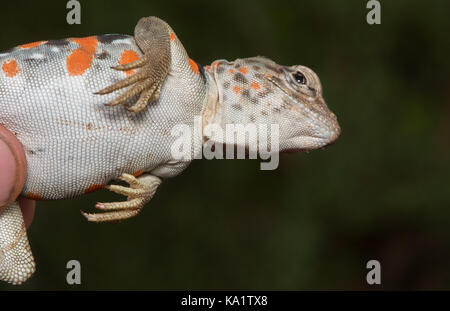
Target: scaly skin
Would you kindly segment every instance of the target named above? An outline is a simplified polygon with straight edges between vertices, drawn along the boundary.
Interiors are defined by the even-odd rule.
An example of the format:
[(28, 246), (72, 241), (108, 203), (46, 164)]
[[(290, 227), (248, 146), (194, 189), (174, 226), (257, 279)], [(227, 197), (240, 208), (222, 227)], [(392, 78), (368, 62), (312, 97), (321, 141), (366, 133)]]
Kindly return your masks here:
[[(157, 18), (143, 18), (136, 27), (134, 37), (123, 35), (107, 35), (38, 42), (21, 46), (0, 54), (0, 123), (16, 135), (23, 145), (27, 158), (28, 175), (22, 194), (30, 199), (56, 199), (73, 197), (106, 187), (112, 191), (127, 196), (127, 201), (96, 204), (101, 213), (82, 213), (91, 222), (116, 222), (135, 216), (152, 197), (163, 179), (177, 175), (187, 167), (191, 160), (174, 158), (171, 149), (178, 137), (171, 136), (171, 130), (180, 123), (194, 129), (195, 117), (201, 118), (203, 127), (213, 124), (225, 129), (226, 124), (278, 124), (280, 131), (280, 151), (299, 151), (316, 149), (328, 145), (338, 138), (340, 130), (336, 117), (325, 104), (319, 79), (313, 71), (303, 66), (281, 66), (266, 58), (260, 57), (241, 59), (231, 62), (221, 60), (203, 68), (189, 58), (181, 43), (169, 25)], [(15, 285), (24, 282), (34, 271), (34, 261), (27, 241), (20, 209), (16, 202), (0, 210), (0, 278)], [(106, 184), (115, 179), (123, 179), (130, 187)], [(204, 135), (203, 140), (214, 141), (215, 137)], [(202, 150), (192, 148), (193, 156)]]

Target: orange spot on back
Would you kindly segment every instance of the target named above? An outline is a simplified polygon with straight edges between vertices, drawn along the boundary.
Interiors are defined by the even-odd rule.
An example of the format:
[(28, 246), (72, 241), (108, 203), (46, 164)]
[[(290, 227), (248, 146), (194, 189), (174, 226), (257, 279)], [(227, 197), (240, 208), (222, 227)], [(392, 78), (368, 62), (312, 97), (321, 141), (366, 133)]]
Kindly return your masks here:
[(6, 76), (9, 77), (13, 77), (17, 75), (20, 70), (20, 68), (18, 65), (16, 60), (8, 60), (4, 62), (3, 61), (2, 69)]
[(141, 176), (144, 172), (144, 170), (140, 170), (136, 172), (132, 175), (137, 178), (137, 177)]
[(84, 190), (84, 194), (86, 194), (94, 192), (100, 190), (104, 188), (104, 185), (100, 184), (93, 184), (91, 185), (87, 188)]
[(41, 194), (34, 192), (29, 192), (25, 194), (25, 196), (27, 199), (36, 200), (43, 200), (43, 198)]
[(93, 55), (94, 54), (87, 53), (85, 50), (81, 49), (76, 49), (76, 50), (71, 53), (71, 54), (67, 56), (66, 61), (66, 66), (70, 76), (74, 76), (81, 75), (92, 65)]
[(255, 90), (261, 89), (260, 88), (260, 84), (258, 82), (254, 81), (252, 83), (251, 81), (250, 87)]
[(96, 48), (98, 44), (98, 40), (97, 39), (95, 36), (89, 36), (91, 37), (79, 38), (71, 38), (70, 40), (76, 43), (80, 46), (80, 48), (84, 50), (88, 53), (95, 53)]
[(189, 64), (191, 68), (191, 69), (195, 74), (199, 74), (199, 69), (197, 64), (191, 59), (189, 59)]
[(248, 73), (248, 69), (246, 67), (242, 67), (238, 69), (238, 71), (244, 74), (247, 74)]
[(42, 44), (48, 41), (38, 41), (36, 42), (29, 43), (27, 44), (19, 45), (19, 49), (20, 48), (26, 49), (33, 48)]
[(170, 40), (173, 41), (175, 40), (175, 34), (172, 32), (170, 32)]
[(66, 61), (66, 67), (68, 71), (70, 76), (82, 75), (85, 71), (91, 67), (94, 55), (96, 49), (98, 44), (98, 39), (94, 36), (89, 37), (81, 38), (71, 38), (70, 40), (78, 44), (80, 47), (67, 56)]
[(233, 69), (229, 69), (228, 71), (231, 75), (232, 73), (233, 75), (234, 71)]
[[(131, 63), (139, 59), (139, 56), (135, 51), (131, 50), (124, 50), (121, 54), (121, 56), (119, 60), (119, 64), (122, 65)], [(125, 71), (126, 75), (128, 76), (134, 73), (134, 70), (127, 70), (129, 71)]]
[(234, 86), (233, 88), (233, 92), (237, 94), (239, 94), (241, 92), (241, 88), (238, 86)]

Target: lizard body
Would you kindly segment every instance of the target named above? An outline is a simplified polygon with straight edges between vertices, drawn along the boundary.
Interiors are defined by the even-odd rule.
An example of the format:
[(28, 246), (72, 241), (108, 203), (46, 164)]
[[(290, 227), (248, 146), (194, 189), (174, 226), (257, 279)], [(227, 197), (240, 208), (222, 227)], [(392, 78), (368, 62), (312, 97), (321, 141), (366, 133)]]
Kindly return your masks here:
[[(14, 133), (24, 146), (27, 158), (28, 172), (23, 194), (32, 199), (58, 199), (77, 196), (99, 188), (124, 173), (134, 174), (151, 170), (171, 160), (169, 147), (172, 139), (170, 129), (177, 124), (191, 121), (187, 116), (200, 114), (206, 91), (198, 82), (202, 78), (191, 70), (188, 60), (177, 56), (182, 53), (173, 42), (172, 71), (180, 71), (183, 81), (174, 75), (167, 77), (158, 104), (137, 114), (127, 111), (120, 106), (109, 107), (104, 104), (114, 99), (118, 94), (94, 95), (98, 90), (123, 79), (132, 73), (109, 69), (129, 58), (138, 59), (142, 54), (131, 36), (108, 35), (94, 37), (70, 39), (54, 44), (47, 42), (28, 49), (18, 48), (0, 58), (0, 64), (18, 63), (15, 76), (3, 73), (0, 77), (0, 99), (1, 123)], [(19, 100), (20, 104), (11, 105)]]
[[(336, 117), (325, 104), (319, 79), (313, 71), (303, 66), (281, 66), (266, 58), (260, 57), (241, 59), (231, 62), (220, 60), (204, 68), (189, 58), (183, 46), (170, 26), (155, 17), (141, 19), (136, 27), (134, 37), (125, 35), (107, 35), (44, 41), (23, 45), (0, 54), (0, 123), (15, 134), (24, 147), (27, 160), (27, 178), (22, 195), (32, 199), (58, 199), (78, 196), (104, 187), (128, 197), (124, 202), (98, 203), (96, 207), (105, 212), (94, 214), (84, 213), (88, 220), (96, 222), (114, 222), (135, 216), (146, 202), (150, 200), (163, 178), (175, 176), (187, 167), (191, 160), (174, 158), (171, 148), (177, 138), (171, 135), (171, 130), (180, 123), (193, 129), (196, 116), (201, 117), (203, 127), (209, 124), (216, 124), (223, 128), (228, 124), (278, 124), (280, 129), (280, 151), (296, 151), (317, 149), (331, 143), (339, 136), (340, 130)], [(16, 284), (23, 282), (34, 272), (34, 263), (27, 240), (18, 204), (14, 202), (0, 211), (0, 279)], [(106, 184), (115, 179), (121, 179), (129, 183), (130, 187)], [(214, 138), (203, 135), (203, 141)]]

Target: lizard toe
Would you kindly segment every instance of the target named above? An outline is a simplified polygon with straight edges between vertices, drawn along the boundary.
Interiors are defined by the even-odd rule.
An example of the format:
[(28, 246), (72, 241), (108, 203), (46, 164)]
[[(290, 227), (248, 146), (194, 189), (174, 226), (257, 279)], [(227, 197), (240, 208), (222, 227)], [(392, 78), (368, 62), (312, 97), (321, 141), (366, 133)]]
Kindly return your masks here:
[(109, 212), (89, 213), (81, 212), (89, 222), (110, 222), (119, 221), (133, 217), (138, 214), (145, 204), (152, 198), (155, 193), (157, 188), (161, 182), (161, 178), (147, 174), (145, 174), (137, 178), (129, 174), (122, 174), (118, 179), (129, 183), (130, 187), (115, 185), (106, 186), (106, 188), (116, 193), (127, 196), (127, 200), (119, 202), (111, 202), (105, 203), (101, 202), (97, 203), (95, 207), (100, 210)]

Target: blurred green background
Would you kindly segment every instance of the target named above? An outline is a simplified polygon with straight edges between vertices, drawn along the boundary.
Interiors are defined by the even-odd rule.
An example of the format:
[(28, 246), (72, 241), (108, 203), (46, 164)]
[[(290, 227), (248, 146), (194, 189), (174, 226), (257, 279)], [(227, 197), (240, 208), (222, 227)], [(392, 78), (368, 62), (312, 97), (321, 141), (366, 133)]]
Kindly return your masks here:
[[(283, 155), (276, 171), (259, 171), (259, 160), (197, 160), (181, 175), (162, 184), (156, 196), (137, 218), (115, 225), (97, 225), (88, 223), (80, 214), (80, 210), (93, 211), (96, 202), (123, 198), (105, 191), (70, 200), (38, 203), (35, 220), (29, 231), (30, 242), (37, 262), (37, 272), (24, 286), (15, 287), (2, 283), (0, 289), (209, 290), (228, 289), (285, 290), (342, 289), (450, 289), (450, 57), (449, 23), (450, 1), (381, 1), (381, 25), (367, 25), (365, 1), (126, 1), (82, 1), (82, 25), (66, 25), (66, 2), (26, 1), (2, 3), (0, 50), (39, 40), (109, 33), (132, 33), (138, 18), (155, 15), (167, 21), (174, 29), (192, 58), (205, 65), (215, 60), (264, 55), (284, 65), (299, 64), (311, 67), (321, 78), (327, 104), (336, 114), (343, 130), (341, 138), (332, 146), (308, 153)], [(372, 259), (380, 260), (382, 268), (382, 286), (369, 286), (366, 282), (366, 262)], [(80, 260), (82, 268), (82, 286), (66, 285), (66, 262), (72, 259)]]

